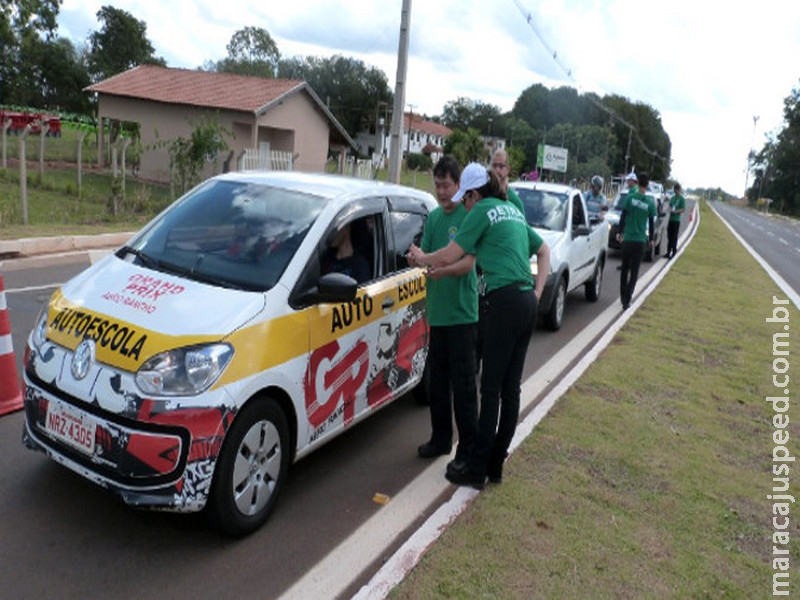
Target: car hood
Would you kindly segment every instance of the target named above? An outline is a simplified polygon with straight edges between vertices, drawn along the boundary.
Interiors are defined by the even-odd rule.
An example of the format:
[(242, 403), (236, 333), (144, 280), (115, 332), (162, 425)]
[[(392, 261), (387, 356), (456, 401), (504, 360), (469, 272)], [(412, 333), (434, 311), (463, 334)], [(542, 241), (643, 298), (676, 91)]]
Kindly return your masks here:
[(546, 229), (534, 228), (534, 229), (543, 239), (548, 246), (552, 248), (564, 235), (564, 231), (555, 231)]
[(144, 357), (170, 348), (222, 339), (249, 321), (265, 307), (266, 293), (250, 292), (220, 288), (140, 267), (110, 255), (71, 280), (55, 292), (48, 307), (48, 338), (73, 350), (83, 339), (94, 339), (99, 348), (121, 352), (136, 349), (134, 358)]

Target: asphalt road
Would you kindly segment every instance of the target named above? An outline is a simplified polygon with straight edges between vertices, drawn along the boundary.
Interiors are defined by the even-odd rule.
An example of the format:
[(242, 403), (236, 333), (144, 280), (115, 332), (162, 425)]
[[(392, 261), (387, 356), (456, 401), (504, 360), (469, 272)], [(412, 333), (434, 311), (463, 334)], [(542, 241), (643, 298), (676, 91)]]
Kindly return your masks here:
[[(405, 396), (293, 466), (275, 510), (264, 528), (242, 540), (225, 539), (207, 527), (201, 516), (138, 511), (128, 508), (97, 487), (38, 454), (27, 450), (20, 443), (24, 417), (20, 411), (0, 418), (0, 591), (5, 598), (68, 598), (105, 596), (116, 598), (184, 598), (238, 597), (277, 598), (371, 517), (386, 509), (372, 499), (377, 492), (393, 497), (414, 487), (431, 463), (417, 458), (415, 448), (429, 437), (429, 411)], [(24, 343), (42, 304), (57, 285), (89, 266), (85, 253), (68, 257), (2, 266), (16, 358), (21, 367)], [(618, 310), (619, 254), (612, 253), (605, 267), (603, 288), (598, 304), (585, 301), (582, 288), (568, 295), (564, 326), (559, 332), (537, 330), (532, 337), (523, 378), (527, 378), (589, 326), (608, 306)], [(346, 574), (353, 582), (339, 595), (349, 598), (404, 540), (386, 538), (381, 551), (368, 558), (363, 572)], [(419, 507), (403, 527), (411, 532), (456, 490), (443, 479), (445, 458), (440, 458), (442, 476), (433, 501)], [(663, 267), (666, 260), (643, 263), (641, 278), (653, 267)], [(372, 536), (385, 539), (388, 534), (377, 529)]]
[(792, 287), (795, 292), (800, 292), (800, 225), (800, 221), (767, 214), (721, 202), (714, 202), (713, 207), (746, 242)]

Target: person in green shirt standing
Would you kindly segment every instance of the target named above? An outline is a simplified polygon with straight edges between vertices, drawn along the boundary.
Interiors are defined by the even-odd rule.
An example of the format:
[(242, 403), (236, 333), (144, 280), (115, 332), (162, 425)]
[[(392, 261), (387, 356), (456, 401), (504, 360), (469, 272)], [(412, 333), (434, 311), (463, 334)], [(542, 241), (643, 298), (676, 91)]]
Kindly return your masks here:
[(682, 194), (682, 189), (680, 184), (676, 183), (673, 188), (674, 194), (670, 200), (670, 215), (668, 223), (668, 241), (666, 254), (663, 258), (670, 259), (677, 253), (677, 245), (682, 215), (685, 211), (686, 207), (686, 201)]
[(638, 182), (638, 190), (632, 190), (627, 194), (620, 217), (618, 239), (621, 243), (622, 258), (621, 262), (620, 295), (623, 310), (628, 309), (634, 293), (642, 257), (646, 244), (654, 245), (654, 220), (656, 213), (655, 203), (646, 193), (649, 182), (649, 177), (647, 173), (639, 173), (637, 178)]
[(413, 244), (409, 252), (417, 263), (428, 265), (431, 271), (456, 264), (466, 256), (474, 256), (484, 273), (487, 288), (483, 356), (480, 385), (481, 396), (477, 436), (473, 448), (465, 462), (453, 461), (447, 466), (446, 477), (452, 483), (482, 489), (488, 476), (490, 482), (499, 483), (502, 479), (503, 466), (519, 417), (521, 378), (531, 334), (536, 321), (538, 301), (544, 289), (546, 277), (532, 278), (529, 259), (536, 253), (540, 272), (549, 273), (550, 252), (547, 245), (528, 224), (518, 208), (508, 201), (495, 173), (478, 163), (470, 163), (461, 174), (460, 188), (454, 199), (461, 199), (468, 212), (455, 237), (446, 247), (429, 254)]
[(525, 210), (521, 200), (515, 190), (509, 187), (509, 183), (510, 165), (507, 152), (501, 148), (496, 150), (492, 156), (490, 165), (492, 170), (498, 178), (501, 188), (506, 194), (507, 200), (514, 204), (524, 216)]
[[(469, 455), (476, 436), (477, 420), (477, 393), (475, 380), (476, 366), (475, 339), (478, 316), (477, 280), (473, 256), (468, 256), (454, 265), (429, 271), (426, 277), (427, 316), (430, 329), (429, 351), (427, 361), (429, 372), (429, 400), (432, 433), (429, 440), (418, 447), (418, 455), (423, 458), (431, 458), (450, 453), (453, 435), (453, 413), (458, 431), (458, 443), (455, 459), (463, 461)], [(433, 170), (436, 197), (439, 205), (428, 215), (421, 243), (422, 250), (433, 252), (448, 245), (455, 237), (467, 213), (462, 203), (453, 200), (460, 180), (460, 166), (454, 157), (445, 155), (438, 161)], [(410, 257), (408, 262), (422, 267)]]

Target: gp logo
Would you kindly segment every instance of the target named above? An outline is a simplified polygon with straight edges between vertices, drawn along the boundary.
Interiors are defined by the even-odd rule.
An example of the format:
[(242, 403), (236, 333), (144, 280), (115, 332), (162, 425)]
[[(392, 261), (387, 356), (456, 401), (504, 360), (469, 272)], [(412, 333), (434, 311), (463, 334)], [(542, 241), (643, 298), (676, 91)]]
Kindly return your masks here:
[[(334, 361), (340, 349), (338, 339), (315, 350), (311, 355), (307, 368), (305, 401), (308, 421), (314, 428), (318, 428), (336, 412), (340, 402), (343, 404), (344, 422), (346, 426), (354, 417), (354, 404), (356, 393), (366, 378), (369, 364), (368, 345), (362, 338), (357, 343), (340, 357)], [(321, 366), (326, 362), (327, 371), (321, 372)], [(319, 389), (318, 381), (321, 377), (322, 390)], [(321, 401), (317, 394), (321, 391)]]

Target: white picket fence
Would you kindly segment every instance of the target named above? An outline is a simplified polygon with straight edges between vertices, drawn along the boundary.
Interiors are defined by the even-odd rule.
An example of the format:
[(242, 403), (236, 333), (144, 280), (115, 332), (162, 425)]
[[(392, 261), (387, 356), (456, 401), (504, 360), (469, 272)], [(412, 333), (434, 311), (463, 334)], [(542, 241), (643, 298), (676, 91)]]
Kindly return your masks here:
[(259, 149), (245, 149), (239, 160), (239, 170), (244, 171), (250, 170), (267, 171), (271, 170), (284, 171), (289, 171), (293, 170), (293, 153), (286, 151), (278, 151), (274, 150), (266, 151), (259, 151)]

